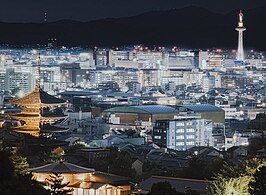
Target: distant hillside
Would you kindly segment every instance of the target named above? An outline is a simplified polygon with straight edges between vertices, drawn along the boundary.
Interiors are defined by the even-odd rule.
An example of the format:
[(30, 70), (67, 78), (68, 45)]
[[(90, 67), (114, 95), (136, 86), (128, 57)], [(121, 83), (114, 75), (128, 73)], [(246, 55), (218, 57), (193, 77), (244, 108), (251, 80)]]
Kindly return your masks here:
[[(0, 23), (0, 43), (16, 45), (27, 44), (46, 44), (48, 38), (57, 37), (59, 45), (74, 46), (80, 45), (83, 46), (115, 46), (139, 43), (153, 45), (173, 45), (191, 48), (203, 48), (218, 47), (237, 48), (237, 33), (234, 29), (238, 21), (238, 10), (229, 13), (224, 15), (211, 12), (205, 9), (196, 7), (187, 7), (187, 8), (150, 12), (132, 17), (113, 19), (105, 19), (88, 22), (81, 22), (66, 20), (44, 24), (32, 23)], [(244, 20), (247, 30), (245, 33), (244, 42), (245, 48), (252, 48), (266, 50), (266, 28), (264, 22), (266, 19), (266, 6), (264, 7), (244, 11)]]

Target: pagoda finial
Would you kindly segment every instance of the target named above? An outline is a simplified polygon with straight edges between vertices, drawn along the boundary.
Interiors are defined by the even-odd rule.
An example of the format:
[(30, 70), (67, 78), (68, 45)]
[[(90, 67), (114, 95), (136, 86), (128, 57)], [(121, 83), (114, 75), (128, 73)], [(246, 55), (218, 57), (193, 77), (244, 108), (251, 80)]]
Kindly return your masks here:
[(39, 52), (38, 63), (38, 77), (36, 86), (39, 90), (41, 86), (41, 84), (40, 86), (41, 76), (41, 61), (40, 54)]

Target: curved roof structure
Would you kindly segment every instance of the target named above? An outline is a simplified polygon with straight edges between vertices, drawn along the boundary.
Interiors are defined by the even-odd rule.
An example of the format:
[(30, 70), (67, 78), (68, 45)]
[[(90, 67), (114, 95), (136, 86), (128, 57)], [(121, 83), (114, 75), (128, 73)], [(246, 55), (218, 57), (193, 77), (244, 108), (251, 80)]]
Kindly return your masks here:
[(34, 168), (30, 168), (29, 171), (37, 173), (58, 173), (62, 174), (65, 173), (71, 174), (80, 173), (90, 173), (95, 172), (95, 170), (90, 168), (87, 168), (75, 165), (70, 163), (64, 162), (56, 162), (58, 163), (53, 163), (39, 167)]
[(14, 99), (10, 101), (12, 103), (10, 104), (22, 106), (28, 108), (39, 108), (46, 107), (50, 105), (55, 105), (65, 103), (65, 101), (61, 99), (59, 99), (43, 91), (41, 88), (40, 82), (41, 78), (41, 60), (40, 55), (39, 53), (38, 62), (38, 77), (35, 89), (30, 93), (23, 97), (18, 99)]
[(65, 101), (61, 99), (55, 97), (47, 93), (40, 88), (38, 87), (36, 87), (32, 92), (25, 96), (19, 99), (14, 99), (10, 101), (13, 105), (17, 105), (27, 107), (34, 107), (37, 105), (43, 107), (41, 106), (55, 105), (65, 103)]
[(178, 111), (174, 108), (169, 106), (157, 105), (143, 105), (139, 106), (128, 106), (116, 107), (108, 109), (103, 112), (108, 113), (108, 112), (112, 113), (132, 113), (149, 114), (170, 114), (175, 113)]
[(181, 105), (177, 107), (182, 107), (195, 112), (211, 112), (224, 111), (224, 110), (216, 106), (209, 104), (196, 104), (192, 105)]

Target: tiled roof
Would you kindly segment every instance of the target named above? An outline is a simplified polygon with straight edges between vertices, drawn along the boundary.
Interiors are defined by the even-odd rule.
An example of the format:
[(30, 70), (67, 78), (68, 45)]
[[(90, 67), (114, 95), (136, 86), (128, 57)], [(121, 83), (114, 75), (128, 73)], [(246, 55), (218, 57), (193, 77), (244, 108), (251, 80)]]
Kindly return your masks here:
[(83, 167), (75, 165), (70, 163), (64, 162), (59, 162), (57, 163), (53, 163), (39, 167), (29, 169), (29, 171), (39, 173), (73, 173), (71, 174), (76, 173), (90, 173), (95, 171), (94, 169), (88, 168)]
[(96, 171), (93, 176), (94, 176), (95, 180), (95, 181), (99, 181), (103, 183), (107, 183), (113, 185), (119, 185), (119, 184), (121, 185), (128, 184), (128, 183), (130, 180), (130, 178), (122, 176), (120, 176), (108, 173), (97, 171)]
[(50, 95), (44, 91), (40, 88), (36, 87), (34, 91), (33, 91), (27, 95), (19, 99), (15, 99), (11, 100), (11, 103), (14, 105), (18, 105), (28, 107), (30, 107), (35, 104), (45, 105), (45, 104), (49, 105), (54, 104), (60, 104), (65, 103), (65, 101), (61, 99), (55, 97), (51, 95)]

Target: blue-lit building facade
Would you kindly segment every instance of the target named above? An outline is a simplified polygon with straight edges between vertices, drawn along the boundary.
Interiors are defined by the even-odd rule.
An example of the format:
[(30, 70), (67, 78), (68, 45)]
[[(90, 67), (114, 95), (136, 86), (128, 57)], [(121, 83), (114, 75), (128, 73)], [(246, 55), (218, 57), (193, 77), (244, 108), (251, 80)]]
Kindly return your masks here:
[(212, 122), (206, 119), (202, 119), (197, 115), (193, 116), (183, 116), (185, 117), (178, 116), (178, 118), (169, 120), (157, 120), (154, 127), (153, 132), (153, 141), (156, 143), (160, 143), (164, 145), (169, 149), (182, 150), (186, 150), (192, 147), (197, 146), (213, 146), (212, 129)]

